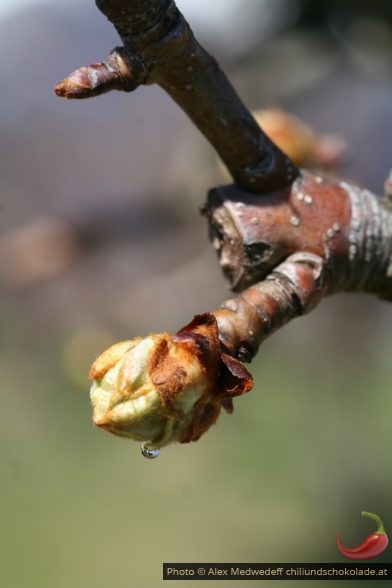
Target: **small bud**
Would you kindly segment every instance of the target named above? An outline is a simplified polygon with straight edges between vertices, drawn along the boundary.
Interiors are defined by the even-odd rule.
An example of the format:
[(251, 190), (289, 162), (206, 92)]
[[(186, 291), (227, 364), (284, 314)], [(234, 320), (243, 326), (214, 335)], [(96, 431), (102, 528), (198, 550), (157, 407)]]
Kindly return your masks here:
[(54, 88), (56, 95), (70, 99), (82, 99), (97, 96), (113, 90), (125, 91), (128, 92), (135, 90), (144, 80), (146, 76), (146, 72), (144, 64), (141, 59), (137, 54), (132, 53), (123, 47), (115, 47), (105, 61), (81, 67), (74, 71), (66, 78), (60, 81)]
[(157, 449), (176, 441), (182, 443), (196, 440), (216, 421), (222, 406), (229, 412), (233, 411), (231, 398), (249, 391), (253, 384), (251, 376), (239, 361), (221, 353), (216, 320), (213, 315), (207, 313), (195, 317), (193, 321), (174, 335), (166, 333), (120, 342), (105, 351), (94, 363), (89, 375), (94, 381), (91, 388), (91, 399), (93, 407), (93, 421), (95, 425), (117, 435), (148, 443), (148, 448)]

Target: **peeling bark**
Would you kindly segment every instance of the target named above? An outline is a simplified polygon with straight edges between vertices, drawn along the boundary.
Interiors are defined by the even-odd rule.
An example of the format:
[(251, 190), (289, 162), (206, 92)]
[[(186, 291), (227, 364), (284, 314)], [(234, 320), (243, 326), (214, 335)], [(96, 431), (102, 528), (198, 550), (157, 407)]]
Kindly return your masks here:
[(220, 259), (220, 264), (234, 291), (240, 291), (265, 278), (277, 264), (296, 252), (306, 252), (318, 255), (323, 261), (329, 285), (327, 294), (361, 291), (373, 293), (387, 300), (392, 300), (392, 213), (387, 200), (379, 198), (367, 190), (356, 187), (345, 182), (335, 183), (303, 171), (291, 187), (265, 196), (254, 196), (244, 192), (233, 186), (213, 189), (202, 212), (208, 219), (211, 239)]
[(261, 343), (270, 335), (292, 319), (307, 313), (318, 305), (331, 287), (323, 258), (313, 253), (300, 252), (292, 255), (272, 271), (265, 280), (245, 290), (235, 297), (224, 302), (219, 309), (212, 313), (217, 320), (220, 341), (223, 350), (230, 355), (244, 362), (249, 362), (256, 354)]
[[(147, 371), (160, 365), (159, 377), (151, 380), (159, 418), (164, 421), (164, 433), (128, 431), (126, 436), (150, 440), (158, 447), (172, 440), (188, 441), (197, 439), (216, 419), (221, 407), (231, 411), (231, 396), (249, 391), (251, 383), (244, 368), (235, 360), (250, 361), (265, 338), (291, 320), (313, 310), (325, 296), (340, 292), (368, 292), (392, 301), (392, 242), (391, 175), (385, 185), (386, 199), (344, 182), (335, 183), (296, 168), (266, 136), (242, 102), (214, 59), (201, 47), (173, 0), (97, 0), (97, 6), (115, 26), (124, 44), (124, 48), (116, 49), (107, 61), (77, 70), (56, 87), (57, 94), (68, 98), (89, 97), (112, 89), (133, 90), (140, 84), (157, 83), (169, 93), (217, 150), (238, 185), (212, 189), (202, 211), (209, 223), (211, 238), (219, 256), (220, 264), (234, 291), (240, 292), (211, 314), (200, 315), (172, 338), (166, 334), (160, 336), (191, 351), (190, 356), (203, 364), (197, 375), (200, 380), (206, 379), (208, 365), (214, 366), (195, 414), (187, 412), (186, 431), (176, 429), (180, 418), (168, 401), (183, 388), (186, 370), (192, 363), (188, 357), (179, 366), (168, 360), (167, 346), (161, 347), (158, 359)], [(118, 404), (117, 388), (113, 400), (100, 393), (101, 377), (106, 378), (125, 349), (120, 344), (101, 357), (93, 366), (94, 387), (93, 394), (99, 417), (95, 424), (112, 427), (107, 411)], [(118, 423), (135, 416), (135, 400), (127, 398), (129, 413), (114, 414), (115, 434), (125, 433)], [(129, 392), (129, 373), (126, 378), (119, 388)], [(214, 326), (211, 332), (206, 331), (204, 322)], [(179, 388), (171, 388), (176, 380)], [(168, 414), (160, 412), (163, 406)]]

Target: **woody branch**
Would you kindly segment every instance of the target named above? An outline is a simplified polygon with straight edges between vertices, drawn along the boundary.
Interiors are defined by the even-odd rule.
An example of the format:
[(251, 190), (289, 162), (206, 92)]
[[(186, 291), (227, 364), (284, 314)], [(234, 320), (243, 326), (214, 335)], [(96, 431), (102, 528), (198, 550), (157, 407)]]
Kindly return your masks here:
[(106, 61), (82, 67), (60, 82), (55, 89), (57, 95), (68, 98), (87, 98), (113, 89), (131, 91), (141, 84), (159, 84), (180, 106), (216, 149), (238, 185), (248, 191), (259, 193), (289, 185), (297, 175), (297, 169), (263, 132), (241, 100), (213, 57), (209, 55), (197, 41), (184, 17), (177, 8), (173, 0), (96, 0), (97, 6), (114, 25), (124, 43), (124, 47), (114, 49)]
[[(218, 417), (221, 406), (231, 412), (231, 398), (251, 389), (251, 378), (239, 361), (250, 361), (265, 338), (292, 319), (310, 311), (326, 296), (339, 292), (365, 291), (392, 301), (392, 217), (390, 179), (386, 184), (386, 198), (382, 200), (369, 192), (345, 183), (334, 183), (296, 168), (261, 130), (215, 61), (200, 45), (173, 0), (97, 0), (97, 6), (116, 27), (125, 47), (114, 49), (107, 61), (80, 68), (56, 86), (56, 94), (69, 98), (89, 97), (113, 89), (131, 91), (141, 84), (157, 83), (173, 97), (216, 149), (236, 181), (236, 185), (212, 190), (202, 211), (208, 220), (211, 238), (219, 256), (221, 267), (237, 295), (223, 303), (220, 309), (199, 316), (173, 336), (166, 334), (119, 343), (99, 357), (92, 367), (94, 422), (116, 434), (148, 441), (151, 447), (159, 447), (176, 440), (183, 442), (197, 439)], [(149, 401), (141, 401), (128, 376), (135, 373), (135, 364), (151, 387)], [(199, 391), (190, 404), (188, 390)], [(110, 397), (105, 386), (112, 388)]]
[[(219, 254), (222, 268), (229, 279), (233, 290), (241, 290), (263, 279), (280, 262), (293, 253), (308, 252), (318, 255), (323, 261), (323, 268), (328, 276), (327, 295), (339, 291), (370, 291), (388, 299), (391, 295), (391, 213), (387, 204), (368, 192), (343, 183), (337, 185), (297, 170), (260, 129), (216, 62), (198, 43), (185, 19), (172, 0), (96, 0), (97, 6), (116, 28), (125, 46), (113, 50), (107, 61), (80, 68), (56, 86), (56, 94), (69, 98), (89, 97), (114, 89), (129, 91), (136, 89), (139, 84), (159, 83), (186, 112), (218, 151), (236, 180), (237, 187), (212, 190), (203, 211), (208, 218), (213, 242)], [(259, 198), (248, 192), (264, 194)]]
[(385, 300), (392, 301), (392, 213), (387, 181), (385, 198), (380, 198), (368, 191), (344, 182), (333, 183), (303, 170), (291, 187), (267, 195), (255, 196), (244, 192), (233, 186), (211, 190), (202, 212), (208, 219), (211, 239), (219, 257), (221, 268), (230, 282), (232, 289), (241, 293), (224, 303), (214, 314), (217, 318), (221, 342), (225, 351), (243, 361), (250, 361), (264, 339), (293, 318), (309, 312), (326, 296), (340, 292), (365, 292), (374, 294)]
[(345, 183), (336, 184), (296, 169), (260, 129), (216, 62), (198, 43), (185, 19), (172, 0), (96, 0), (97, 6), (116, 28), (125, 46), (113, 50), (106, 61), (78, 69), (56, 86), (56, 94), (69, 98), (86, 98), (114, 89), (128, 91), (135, 90), (139, 85), (156, 83), (163, 87), (186, 112), (216, 149), (233, 175), (237, 185), (212, 190), (203, 211), (209, 222), (211, 238), (220, 258), (220, 264), (234, 291), (243, 291), (238, 297), (227, 302), (216, 312), (222, 345), (226, 350), (244, 360), (252, 358), (263, 339), (292, 318), (310, 310), (326, 295), (342, 291), (367, 291), (389, 300), (392, 296), (392, 215), (389, 207), (390, 191), (386, 182), (387, 199), (382, 200), (370, 193)]

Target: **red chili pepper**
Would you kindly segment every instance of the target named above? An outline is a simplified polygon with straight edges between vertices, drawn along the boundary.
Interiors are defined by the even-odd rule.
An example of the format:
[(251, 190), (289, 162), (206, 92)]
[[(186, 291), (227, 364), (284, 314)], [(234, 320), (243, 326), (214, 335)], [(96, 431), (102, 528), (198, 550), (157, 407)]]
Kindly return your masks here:
[(386, 534), (381, 520), (377, 515), (367, 512), (362, 512), (362, 516), (366, 516), (372, 518), (377, 523), (378, 527), (377, 532), (370, 534), (361, 544), (354, 548), (346, 548), (341, 545), (340, 540), (340, 532), (337, 537), (337, 547), (341, 554), (347, 558), (358, 560), (364, 560), (376, 557), (385, 549), (388, 543), (388, 538)]

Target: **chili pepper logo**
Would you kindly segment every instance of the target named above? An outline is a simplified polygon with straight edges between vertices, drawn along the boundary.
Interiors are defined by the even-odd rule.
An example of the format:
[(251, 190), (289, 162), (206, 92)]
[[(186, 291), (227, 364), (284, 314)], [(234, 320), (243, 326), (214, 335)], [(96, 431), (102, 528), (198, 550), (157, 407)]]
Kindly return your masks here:
[(347, 558), (355, 560), (364, 560), (376, 557), (387, 547), (388, 539), (382, 521), (377, 515), (364, 511), (361, 516), (366, 516), (372, 518), (377, 523), (378, 527), (376, 532), (371, 534), (359, 545), (353, 548), (344, 548), (340, 542), (340, 532), (337, 537), (337, 547), (341, 554)]

